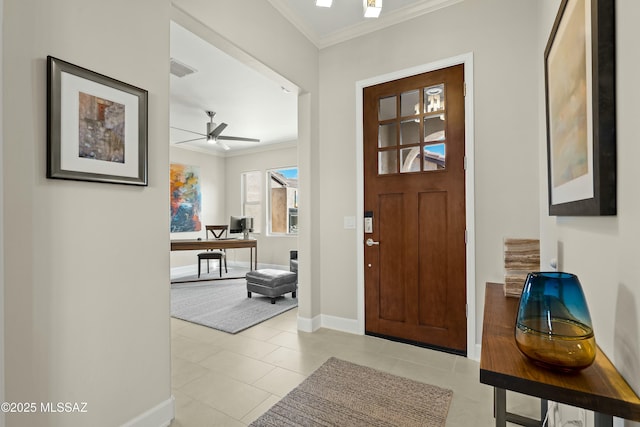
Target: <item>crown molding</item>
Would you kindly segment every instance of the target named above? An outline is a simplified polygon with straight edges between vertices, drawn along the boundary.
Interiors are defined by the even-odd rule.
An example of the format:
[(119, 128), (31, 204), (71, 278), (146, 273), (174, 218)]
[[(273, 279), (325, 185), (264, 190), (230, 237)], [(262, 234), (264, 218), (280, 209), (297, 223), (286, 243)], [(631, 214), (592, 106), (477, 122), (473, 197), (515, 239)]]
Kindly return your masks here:
[(259, 153), (279, 150), (291, 148), (297, 148), (298, 144), (297, 140), (290, 141), (275, 143), (265, 144), (261, 146), (251, 147), (243, 149), (232, 150), (224, 153), (224, 157), (233, 157)]
[(263, 144), (258, 146), (241, 149), (233, 149), (229, 151), (224, 151), (216, 149), (209, 149), (197, 146), (184, 144), (178, 145), (172, 144), (171, 147), (173, 148), (201, 153), (216, 157), (225, 158), (241, 156), (246, 155), (279, 150), (298, 147), (297, 140), (293, 140), (289, 141)]
[(465, 0), (430, 0), (416, 4), (411, 5), (386, 13), (383, 5), (383, 12), (379, 18), (372, 20), (363, 21), (359, 23), (331, 33), (324, 36), (321, 36), (307, 24), (294, 12), (291, 9), (284, 0), (268, 0), (272, 5), (276, 9), (319, 49), (323, 49), (349, 40), (358, 37), (380, 30), (441, 9), (463, 2)]

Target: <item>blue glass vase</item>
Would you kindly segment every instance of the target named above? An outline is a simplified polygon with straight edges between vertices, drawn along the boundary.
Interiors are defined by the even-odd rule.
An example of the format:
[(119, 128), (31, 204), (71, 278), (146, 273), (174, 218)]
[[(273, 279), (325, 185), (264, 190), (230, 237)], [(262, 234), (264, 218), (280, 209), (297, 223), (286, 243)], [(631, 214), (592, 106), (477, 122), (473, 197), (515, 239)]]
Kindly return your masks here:
[(580, 282), (575, 275), (563, 272), (534, 272), (528, 274), (523, 288), (516, 320), (515, 333), (515, 340), (520, 351), (536, 363), (548, 368), (565, 371), (571, 371), (583, 369), (591, 365), (595, 359), (596, 344), (589, 311)]

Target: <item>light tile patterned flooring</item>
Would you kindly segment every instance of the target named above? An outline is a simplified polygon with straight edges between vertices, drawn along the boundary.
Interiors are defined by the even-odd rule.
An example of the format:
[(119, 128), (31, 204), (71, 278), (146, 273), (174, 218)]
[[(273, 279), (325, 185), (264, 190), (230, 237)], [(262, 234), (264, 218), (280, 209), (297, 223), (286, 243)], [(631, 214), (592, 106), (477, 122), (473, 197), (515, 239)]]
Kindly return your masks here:
[[(247, 426), (295, 387), (331, 356), (391, 373), (454, 390), (454, 395), (446, 423), (447, 427), (493, 426), (494, 422), (492, 412), (492, 388), (479, 383), (479, 363), (462, 357), (372, 337), (355, 335), (324, 329), (311, 333), (297, 332), (297, 308), (285, 313), (235, 335), (172, 318), (172, 391), (176, 401), (176, 417), (171, 427)], [(508, 392), (508, 409), (519, 414), (535, 417), (538, 413), (537, 400)]]

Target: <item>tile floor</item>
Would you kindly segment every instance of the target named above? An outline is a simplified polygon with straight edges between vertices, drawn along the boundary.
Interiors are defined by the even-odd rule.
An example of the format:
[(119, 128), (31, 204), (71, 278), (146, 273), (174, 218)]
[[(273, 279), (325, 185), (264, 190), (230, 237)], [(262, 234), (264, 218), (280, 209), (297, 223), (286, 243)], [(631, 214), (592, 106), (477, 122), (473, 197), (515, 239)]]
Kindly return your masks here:
[[(493, 426), (494, 422), (492, 414), (492, 388), (479, 383), (479, 363), (466, 358), (367, 336), (354, 335), (326, 329), (311, 333), (297, 332), (297, 308), (234, 335), (172, 318), (172, 391), (176, 401), (176, 417), (171, 427), (244, 426), (249, 424), (295, 387), (331, 356), (416, 380), (452, 389), (454, 394), (446, 423), (446, 427)], [(528, 397), (509, 393), (507, 398), (508, 410), (534, 417), (538, 414), (537, 400)]]

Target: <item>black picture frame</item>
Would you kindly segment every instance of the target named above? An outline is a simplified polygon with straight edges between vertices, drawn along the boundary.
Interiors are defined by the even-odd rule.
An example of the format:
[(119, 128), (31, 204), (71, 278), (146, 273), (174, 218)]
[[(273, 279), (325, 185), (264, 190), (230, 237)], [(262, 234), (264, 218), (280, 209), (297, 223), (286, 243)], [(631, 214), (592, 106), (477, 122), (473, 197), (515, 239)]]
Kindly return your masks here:
[[(544, 53), (547, 144), (547, 161), (549, 200), (549, 216), (593, 216), (616, 215), (616, 122), (615, 99), (615, 21), (614, 0), (562, 0)], [(584, 4), (584, 26), (580, 28), (581, 10)], [(584, 38), (584, 56), (577, 47)], [(581, 71), (584, 67), (584, 84), (579, 84)]]
[(48, 55), (47, 65), (47, 178), (148, 186), (148, 94), (145, 90)]

